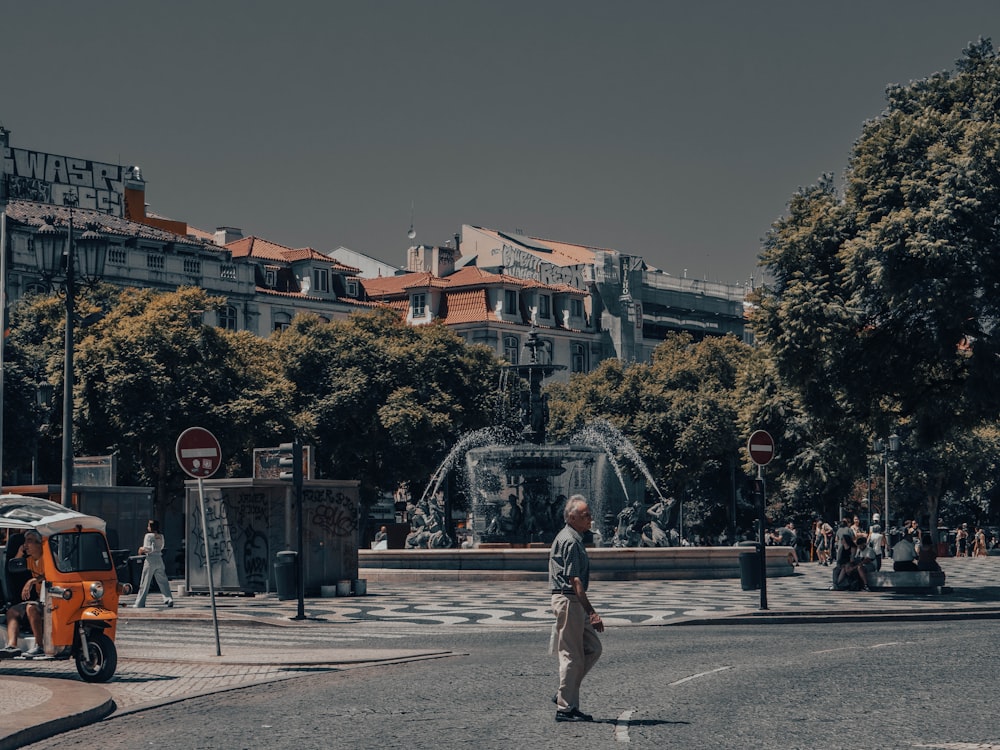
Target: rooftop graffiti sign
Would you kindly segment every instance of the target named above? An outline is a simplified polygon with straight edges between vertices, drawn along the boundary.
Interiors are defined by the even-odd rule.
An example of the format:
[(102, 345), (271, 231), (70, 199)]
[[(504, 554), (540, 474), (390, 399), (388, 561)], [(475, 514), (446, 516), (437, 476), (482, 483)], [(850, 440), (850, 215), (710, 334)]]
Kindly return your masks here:
[(123, 216), (124, 204), (124, 182), (125, 170), (122, 166), (11, 147), (5, 147), (3, 151), (4, 170), (9, 177), (9, 199), (32, 201), (60, 205), (64, 204), (64, 196), (68, 193), (76, 193), (79, 208), (95, 210), (119, 217)]

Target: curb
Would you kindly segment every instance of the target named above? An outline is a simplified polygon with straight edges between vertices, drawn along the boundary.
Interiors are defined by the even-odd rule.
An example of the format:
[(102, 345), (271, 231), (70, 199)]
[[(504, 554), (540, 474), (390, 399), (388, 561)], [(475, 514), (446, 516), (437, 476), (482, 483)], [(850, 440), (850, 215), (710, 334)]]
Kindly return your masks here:
[[(115, 710), (116, 705), (110, 694), (104, 688), (90, 684), (80, 684), (57, 678), (48, 678), (57, 689), (53, 690), (53, 697), (39, 705), (27, 707), (23, 711), (29, 721), (33, 721), (41, 714), (62, 714), (57, 717), (13, 730), (0, 738), (0, 750), (11, 750), (52, 737), (58, 734), (95, 723), (105, 718)], [(27, 678), (5, 677), (9, 680), (37, 683), (37, 678)], [(5, 717), (5, 723), (10, 723), (11, 714)], [(68, 702), (70, 708), (64, 708)]]
[(770, 624), (813, 624), (818, 623), (861, 622), (920, 621), (943, 620), (1000, 619), (1000, 608), (937, 610), (921, 612), (885, 610), (869, 612), (853, 612), (819, 611), (801, 613), (761, 611), (709, 618), (695, 618), (666, 624), (677, 626), (701, 625)]

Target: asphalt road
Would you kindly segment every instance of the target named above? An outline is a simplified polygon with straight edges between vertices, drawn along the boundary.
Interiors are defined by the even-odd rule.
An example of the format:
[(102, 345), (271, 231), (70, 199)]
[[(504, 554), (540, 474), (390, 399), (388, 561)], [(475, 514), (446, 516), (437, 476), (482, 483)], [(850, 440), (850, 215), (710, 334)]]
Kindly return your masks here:
[(547, 654), (548, 628), (428, 631), (408, 636), (407, 646), (448, 648), (457, 655), (442, 659), (334, 672), (305, 670), (292, 679), (220, 693), (115, 717), (30, 747), (35, 748), (272, 748), (566, 748), (663, 747), (686, 748), (943, 748), (959, 750), (1000, 746), (1000, 727), (995, 714), (997, 626), (992, 620), (947, 622), (727, 625), (616, 628), (604, 633), (605, 655), (585, 683), (581, 706), (596, 717), (593, 724), (555, 724), (550, 699), (556, 683), (556, 658)]

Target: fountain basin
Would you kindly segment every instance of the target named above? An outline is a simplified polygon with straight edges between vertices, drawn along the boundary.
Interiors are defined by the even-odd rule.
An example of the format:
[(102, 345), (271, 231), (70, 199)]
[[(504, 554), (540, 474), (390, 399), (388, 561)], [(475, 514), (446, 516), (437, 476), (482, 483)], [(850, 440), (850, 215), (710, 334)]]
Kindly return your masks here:
[[(548, 581), (548, 545), (531, 548), (377, 550), (359, 550), (359, 565), (369, 582), (486, 581)], [(740, 577), (739, 554), (753, 551), (752, 547), (709, 547), (625, 548), (605, 547), (588, 549), (592, 580), (701, 580)], [(767, 577), (791, 576), (795, 571), (788, 558), (790, 547), (767, 547)]]

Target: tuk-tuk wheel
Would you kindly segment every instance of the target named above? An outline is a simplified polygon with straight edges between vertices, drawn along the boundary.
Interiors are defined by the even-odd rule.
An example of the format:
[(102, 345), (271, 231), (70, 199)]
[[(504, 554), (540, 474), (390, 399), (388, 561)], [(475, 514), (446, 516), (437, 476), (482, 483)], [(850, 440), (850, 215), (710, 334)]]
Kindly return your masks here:
[(84, 654), (82, 650), (78, 650), (76, 656), (76, 664), (79, 675), (85, 682), (107, 682), (115, 674), (117, 663), (117, 652), (113, 640), (103, 633), (92, 633), (88, 638), (88, 654)]

